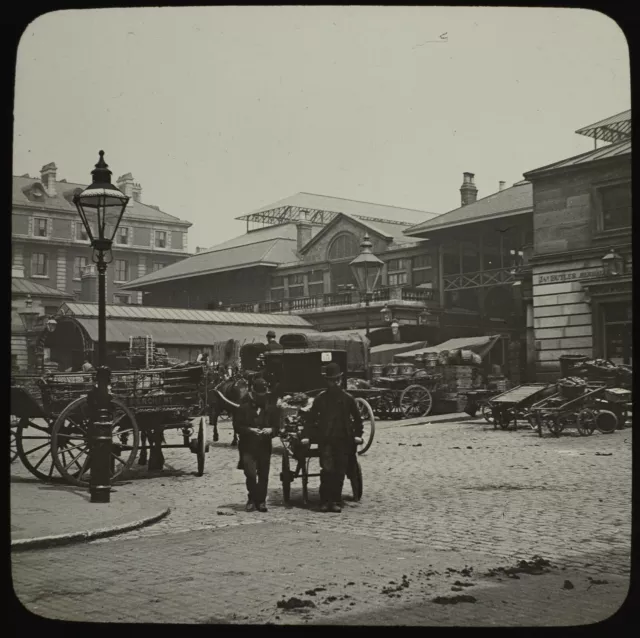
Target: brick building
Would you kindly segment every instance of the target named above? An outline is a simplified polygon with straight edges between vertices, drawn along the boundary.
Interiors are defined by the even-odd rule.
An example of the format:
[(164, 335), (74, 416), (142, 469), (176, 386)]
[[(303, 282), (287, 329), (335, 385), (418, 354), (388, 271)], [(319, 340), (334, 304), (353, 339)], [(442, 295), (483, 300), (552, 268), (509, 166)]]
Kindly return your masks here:
[[(631, 158), (631, 118), (629, 110), (575, 131), (594, 139), (594, 150), (525, 173), (525, 177), (533, 183), (533, 203), (534, 248), (531, 264), (536, 373), (539, 380), (558, 378), (559, 358), (562, 354), (576, 354), (609, 358), (615, 361), (630, 363), (632, 359), (632, 285), (631, 262), (632, 257)], [(611, 254), (611, 249), (623, 259), (620, 267), (610, 271), (603, 257)], [(598, 149), (598, 140), (606, 143)]]
[[(74, 194), (86, 186), (57, 179), (57, 167), (53, 162), (42, 167), (39, 179), (25, 175), (13, 178), (12, 207), (12, 265), (14, 274), (82, 299), (82, 280), (84, 267), (91, 264), (91, 248), (73, 201)], [(128, 172), (117, 180), (118, 187), (131, 198), (123, 217), (113, 248), (113, 262), (107, 271), (107, 303), (142, 303), (142, 295), (120, 292), (120, 284), (169, 265), (188, 256), (187, 233), (191, 224), (142, 201), (142, 188)], [(87, 285), (84, 290), (95, 296), (95, 285)], [(94, 269), (86, 273), (90, 280), (95, 275)], [(85, 302), (96, 298), (84, 298)]]

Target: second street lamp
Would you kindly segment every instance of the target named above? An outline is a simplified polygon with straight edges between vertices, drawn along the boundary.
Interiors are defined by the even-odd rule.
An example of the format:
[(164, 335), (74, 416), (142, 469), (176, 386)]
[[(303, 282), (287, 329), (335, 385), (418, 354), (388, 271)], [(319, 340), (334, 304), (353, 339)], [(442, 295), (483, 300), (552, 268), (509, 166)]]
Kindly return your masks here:
[(366, 309), (366, 336), (369, 337), (369, 314), (368, 310), (371, 296), (377, 284), (384, 263), (372, 253), (373, 246), (369, 239), (369, 235), (365, 235), (360, 246), (361, 252), (355, 259), (350, 262), (350, 267), (357, 283), (360, 294), (364, 296)]
[(111, 482), (110, 461), (113, 423), (111, 418), (109, 393), (110, 371), (106, 364), (106, 265), (112, 261), (111, 248), (129, 198), (111, 183), (111, 172), (104, 160), (104, 151), (99, 151), (99, 160), (92, 172), (92, 184), (75, 195), (73, 199), (93, 249), (92, 258), (97, 267), (98, 273), (99, 312), (98, 317), (98, 364), (96, 377), (97, 388), (89, 393), (88, 401), (92, 411), (90, 450), (91, 455), (90, 476), (91, 503), (110, 503)]

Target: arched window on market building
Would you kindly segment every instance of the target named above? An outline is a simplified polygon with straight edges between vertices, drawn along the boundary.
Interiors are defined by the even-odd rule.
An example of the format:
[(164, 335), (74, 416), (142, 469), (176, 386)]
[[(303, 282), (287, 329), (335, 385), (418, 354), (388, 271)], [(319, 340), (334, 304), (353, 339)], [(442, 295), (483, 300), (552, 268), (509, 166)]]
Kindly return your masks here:
[(354, 278), (349, 264), (352, 259), (356, 257), (359, 252), (359, 239), (352, 233), (348, 232), (344, 232), (337, 235), (330, 244), (327, 253), (327, 259), (330, 263), (331, 281), (331, 288), (334, 293), (340, 292), (349, 286), (356, 287), (356, 282)]

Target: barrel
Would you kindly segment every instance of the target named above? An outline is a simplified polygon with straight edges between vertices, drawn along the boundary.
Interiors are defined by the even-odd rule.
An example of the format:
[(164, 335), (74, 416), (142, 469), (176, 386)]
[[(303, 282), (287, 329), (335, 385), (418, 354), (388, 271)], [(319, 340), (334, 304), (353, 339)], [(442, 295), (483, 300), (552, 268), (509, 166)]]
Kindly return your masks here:
[(436, 367), (438, 364), (439, 357), (438, 353), (434, 352), (424, 353), (423, 359), (425, 367)]
[(614, 413), (610, 411), (606, 410), (602, 410), (598, 412), (596, 419), (596, 428), (602, 433), (614, 433), (618, 425), (618, 419)]
[(397, 376), (398, 374), (399, 364), (392, 363), (387, 365), (384, 369), (384, 375), (387, 376)]
[(370, 367), (371, 374), (371, 378), (374, 379), (379, 377), (382, 376), (384, 365), (382, 364), (372, 364)]
[(398, 374), (402, 376), (407, 376), (412, 375), (415, 371), (415, 365), (411, 363), (403, 363), (398, 365)]

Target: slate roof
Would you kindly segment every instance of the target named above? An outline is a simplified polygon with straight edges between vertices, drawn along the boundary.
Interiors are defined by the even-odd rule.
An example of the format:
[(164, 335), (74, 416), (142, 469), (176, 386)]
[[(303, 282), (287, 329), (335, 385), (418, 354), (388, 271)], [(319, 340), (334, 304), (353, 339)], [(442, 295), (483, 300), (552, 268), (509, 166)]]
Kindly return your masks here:
[(531, 170), (524, 174), (527, 178), (531, 176), (535, 176), (550, 171), (578, 166), (601, 160), (613, 158), (631, 154), (631, 141), (629, 140), (609, 145), (569, 158), (554, 163), (546, 166)]
[[(282, 233), (284, 237), (272, 237), (274, 233), (259, 235), (260, 231), (255, 231), (221, 244), (221, 247), (214, 247), (206, 252), (202, 252), (145, 275), (120, 286), (123, 290), (138, 290), (139, 287), (171, 280), (199, 276), (243, 268), (259, 266), (275, 267), (286, 262), (297, 260), (297, 240), (290, 237), (290, 231), (286, 228)], [(246, 238), (247, 244), (240, 241)], [(274, 230), (272, 228), (260, 230)]]
[[(77, 209), (70, 199), (64, 196), (71, 194), (78, 188), (84, 189), (87, 185), (56, 181), (56, 196), (43, 195), (42, 201), (33, 201), (29, 199), (24, 191), (36, 183), (42, 185), (41, 180), (37, 178), (13, 176), (12, 185), (12, 202), (14, 206), (37, 208), (54, 211), (65, 211), (77, 214)], [(125, 211), (123, 220), (133, 219), (179, 225), (190, 227), (191, 223), (157, 209), (150, 205), (132, 200)]]
[(524, 181), (469, 204), (440, 215), (434, 218), (412, 227), (406, 231), (407, 235), (415, 237), (427, 231), (438, 230), (491, 219), (496, 219), (504, 217), (533, 211), (533, 190), (530, 182)]
[(74, 295), (52, 288), (25, 278), (17, 277), (13, 277), (11, 291), (12, 295), (30, 295), (33, 297), (49, 297), (70, 299), (74, 297)]

